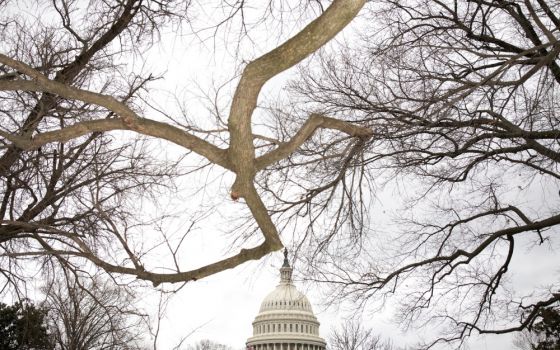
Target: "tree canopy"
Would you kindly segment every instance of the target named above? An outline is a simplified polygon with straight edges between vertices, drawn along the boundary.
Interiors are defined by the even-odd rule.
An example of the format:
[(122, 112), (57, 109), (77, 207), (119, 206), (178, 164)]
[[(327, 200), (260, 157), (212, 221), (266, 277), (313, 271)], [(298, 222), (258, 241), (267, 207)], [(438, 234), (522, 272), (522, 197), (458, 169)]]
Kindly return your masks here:
[(47, 311), (41, 308), (37, 308), (30, 301), (19, 301), (10, 306), (0, 302), (0, 348), (7, 350), (48, 350), (53, 349), (53, 344), (47, 329), (46, 315)]
[(121, 349), (134, 350), (146, 349), (142, 342), (147, 341), (147, 323), (146, 316), (134, 307), (134, 296), (130, 288), (119, 287), (114, 285), (111, 281), (97, 277), (92, 280), (88, 279), (81, 281), (73, 277), (63, 275), (44, 287), (43, 292), (46, 297), (42, 307), (46, 315), (45, 320), (48, 326), (50, 339), (56, 350), (102, 350), (106, 349), (117, 350)]
[(343, 322), (339, 327), (332, 330), (328, 339), (327, 345), (329, 350), (392, 350), (397, 349), (392, 346), (391, 342), (383, 340), (381, 336), (377, 334), (375, 334), (373, 329), (368, 328), (362, 324), (354, 320), (351, 320)]
[(539, 314), (540, 321), (536, 322), (530, 332), (536, 333), (540, 339), (537, 344), (533, 344), (534, 350), (556, 350), (560, 349), (560, 314), (556, 308), (550, 307), (541, 310)]
[(205, 340), (201, 340), (193, 345), (189, 345), (186, 350), (233, 350), (233, 348), (229, 346), (212, 341), (213, 340), (203, 339)]
[(538, 317), (538, 321), (530, 328), (524, 330), (520, 333), (516, 335), (514, 342), (515, 347), (522, 350), (556, 350), (560, 348), (560, 314), (557, 309), (557, 307), (548, 307), (540, 310)]
[[(366, 1), (334, 1), (291, 37), (271, 50), (253, 58), (244, 66), (229, 104), (229, 112), (224, 122), (218, 120), (219, 131), (198, 130), (195, 125), (182, 125), (170, 117), (163, 121), (150, 118), (150, 113), (157, 114), (150, 103), (144, 103), (139, 95), (155, 77), (130, 70), (123, 63), (152, 46), (162, 26), (188, 24), (192, 3), (181, 1), (128, 0), (123, 2), (89, 1), (53, 1), (13, 3), (2, 1), (0, 61), (1, 118), (6, 121), (0, 132), (2, 143), (0, 169), (5, 180), (2, 184), (3, 201), (0, 207), (2, 258), (10, 260), (1, 266), (10, 266), (20, 259), (41, 256), (55, 257), (68, 267), (84, 259), (111, 273), (130, 275), (153, 283), (193, 281), (262, 256), (283, 246), (276, 227), (255, 183), (256, 174), (288, 157), (319, 130), (327, 129), (355, 140), (371, 138), (371, 129), (314, 113), (298, 131), (265, 147), (256, 148), (253, 116), (261, 89), (267, 81), (306, 58), (339, 33), (358, 13)], [(165, 164), (156, 161), (157, 156), (148, 152), (137, 135), (146, 136), (179, 146), (183, 153), (201, 157), (205, 165), (216, 165), (234, 174), (230, 197), (234, 200), (242, 199), (261, 235), (256, 246), (243, 248), (235, 255), (187, 271), (179, 265), (150, 267), (144, 256), (139, 230), (142, 223), (135, 220), (134, 195), (145, 197), (178, 173), (172, 162)], [(33, 9), (32, 16), (40, 11), (49, 14), (31, 24), (16, 10), (27, 5)], [(214, 5), (243, 15), (247, 5), (242, 2), (218, 2)], [(12, 282), (19, 278), (14, 268), (2, 268)], [(169, 248), (170, 255), (175, 255), (178, 248)]]
[[(560, 219), (558, 86), (560, 82), (559, 3), (545, 0), (487, 1), (448, 0), (376, 1), (352, 0), (316, 1), (216, 1), (209, 3), (145, 0), (64, 0), (20, 1), (0, 0), (0, 245), (0, 273), (5, 291), (25, 284), (31, 266), (44, 270), (57, 266), (81, 275), (99, 267), (110, 274), (159, 284), (194, 281), (259, 258), (290, 243), (306, 265), (309, 279), (332, 285), (334, 298), (348, 297), (359, 307), (394, 296), (400, 302), (400, 321), (405, 326), (417, 321), (429, 328), (442, 331), (424, 347), (460, 345), (472, 332), (502, 334), (533, 327), (541, 311), (560, 301), (554, 271), (539, 271), (548, 281), (518, 289), (510, 283), (521, 260), (545, 245), (555, 250)], [(226, 83), (203, 92), (209, 103), (202, 108), (191, 108), (192, 102), (172, 106), (153, 86), (172, 82), (172, 77), (143, 64), (169, 31), (177, 41), (184, 35), (198, 39), (208, 32), (214, 56), (219, 56), (215, 39), (222, 33), (234, 65)], [(223, 245), (230, 254), (211, 261), (192, 261), (184, 249), (194, 228), (213, 224), (209, 213), (233, 204), (240, 221), (225, 223)], [(196, 211), (166, 209), (160, 202), (186, 183), (197, 189), (191, 198), (220, 192), (223, 198)], [(280, 81), (273, 78), (297, 65), (300, 75), (276, 97), (264, 96), (265, 87)], [(181, 229), (171, 233), (164, 219), (181, 216)], [(353, 31), (333, 41), (351, 22)], [(386, 214), (377, 209), (380, 200), (389, 208)], [(375, 197), (384, 189), (392, 195)]]
[[(314, 280), (332, 282), (339, 293), (333, 295), (351, 297), (362, 305), (394, 296), (400, 308), (399, 318), (403, 325), (420, 324), (442, 331), (424, 347), (460, 345), (469, 334), (504, 334), (530, 327), (543, 309), (559, 302), (557, 271), (534, 267), (530, 276), (514, 284), (518, 271), (531, 267), (531, 257), (558, 248), (559, 212), (559, 154), (560, 119), (558, 115), (560, 76), (558, 3), (549, 1), (377, 1), (365, 10), (366, 23), (357, 40), (347, 42), (344, 51), (321, 54), (319, 68), (311, 63), (302, 72), (304, 76), (293, 84), (293, 89), (314, 109), (326, 114), (341, 116), (346, 121), (372, 127), (374, 134), (359, 162), (379, 192), (384, 188), (392, 195), (380, 199), (398, 202), (389, 226), (375, 227), (374, 221), (382, 218), (369, 216), (370, 224), (365, 246), (332, 244), (325, 254), (310, 258), (316, 265)], [(544, 277), (533, 283), (531, 277)]]

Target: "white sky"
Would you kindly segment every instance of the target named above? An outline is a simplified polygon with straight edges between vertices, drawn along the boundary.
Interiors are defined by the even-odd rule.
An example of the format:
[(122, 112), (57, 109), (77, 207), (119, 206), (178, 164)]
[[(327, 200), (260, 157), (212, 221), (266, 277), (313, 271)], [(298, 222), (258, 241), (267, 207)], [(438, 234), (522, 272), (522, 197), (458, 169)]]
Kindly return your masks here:
[[(184, 344), (193, 343), (201, 339), (208, 339), (242, 349), (246, 339), (252, 335), (252, 322), (258, 311), (262, 299), (274, 289), (279, 279), (278, 269), (282, 261), (282, 254), (278, 252), (261, 261), (248, 263), (236, 268), (185, 286), (172, 298), (162, 324), (159, 348), (165, 350), (176, 344), (181, 337), (195, 331)], [(192, 36), (178, 37), (170, 30), (163, 30), (162, 41), (153, 47), (147, 55), (129, 63), (136, 68), (141, 68), (145, 71), (164, 74), (166, 79), (156, 83), (153, 98), (168, 111), (174, 110), (175, 96), (191, 99), (201, 91), (209, 91), (212, 83), (222, 84), (235, 76), (237, 59), (232, 56), (233, 48), (228, 46), (228, 38), (222, 37), (202, 43)], [(550, 248), (543, 246), (535, 248), (525, 257), (522, 252), (513, 262), (516, 273), (512, 278), (515, 285), (522, 287), (546, 282), (547, 277), (558, 274), (556, 258)], [(224, 247), (216, 243), (225, 230), (209, 225), (199, 229), (190, 244), (187, 264), (197, 266), (219, 254), (229, 255)], [(329, 330), (340, 322), (340, 318), (347, 316), (344, 305), (334, 306), (325, 310), (319, 305), (322, 299), (321, 290), (315, 290), (312, 286), (296, 282), (297, 288), (306, 293), (321, 324), (321, 335), (326, 338)], [(382, 336), (392, 339), (398, 345), (404, 345), (403, 340), (411, 340), (429, 335), (412, 332), (403, 335), (396, 324), (391, 323), (391, 306), (387, 305), (383, 312), (364, 314), (364, 322)], [(225, 215), (233, 215), (240, 203), (233, 203), (227, 199), (231, 177), (227, 176), (208, 190), (209, 201), (215, 200), (222, 201), (219, 210)], [(472, 340), (472, 349), (511, 350), (510, 336), (488, 336)], [(281, 89), (282, 83), (294, 73), (293, 69), (267, 84), (263, 94), (277, 94)], [(198, 122), (207, 114), (200, 101), (187, 101), (189, 111)], [(247, 59), (263, 53), (277, 40), (256, 41), (264, 47), (253, 49), (249, 52), (242, 52), (240, 56)], [(390, 209), (393, 203), (387, 200), (384, 205)], [(268, 33), (255, 33), (255, 39)], [(542, 275), (535, 275), (533, 271), (543, 271)], [(383, 212), (384, 208), (378, 207), (379, 213)], [(151, 303), (150, 296), (145, 299)], [(179, 227), (170, 227), (171, 231)]]

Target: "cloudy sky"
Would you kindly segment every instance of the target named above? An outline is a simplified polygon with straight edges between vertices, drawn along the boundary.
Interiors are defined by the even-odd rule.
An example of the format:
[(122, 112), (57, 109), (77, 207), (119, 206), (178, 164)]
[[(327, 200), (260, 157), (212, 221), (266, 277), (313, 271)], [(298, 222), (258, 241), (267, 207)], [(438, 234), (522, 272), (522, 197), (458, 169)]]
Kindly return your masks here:
[[(213, 87), (225, 85), (223, 93), (225, 107), (231, 94), (240, 62), (266, 52), (272, 45), (296, 30), (306, 20), (301, 18), (281, 34), (271, 40), (267, 28), (252, 33), (253, 41), (234, 42), (229, 31), (218, 32), (214, 38), (209, 31), (200, 31), (199, 36), (177, 35), (176, 28), (163, 28), (161, 39), (148, 53), (128, 63), (132, 69), (164, 75), (165, 79), (154, 83), (151, 97), (170, 114), (181, 113), (180, 104), (192, 116), (203, 124), (208, 105), (204, 103), (204, 95), (213, 91)], [(278, 269), (282, 262), (282, 254), (277, 252), (258, 262), (251, 262), (197, 282), (187, 284), (175, 293), (167, 307), (160, 336), (160, 349), (167, 349), (174, 345), (184, 336), (189, 335), (186, 343), (193, 343), (201, 339), (209, 339), (241, 349), (252, 331), (251, 322), (257, 313), (262, 299), (274, 289), (279, 279)], [(212, 214), (217, 220), (208, 219), (195, 230), (189, 239), (189, 246), (181, 252), (186, 268), (199, 266), (218, 257), (233, 253), (223, 245), (228, 229), (228, 219), (235, 216), (241, 203), (235, 203), (228, 199), (232, 177), (218, 172), (201, 173), (199, 180), (181, 185), (187, 189), (156, 209), (146, 205), (145, 210), (164, 211), (169, 208), (194, 209), (214, 208)], [(511, 269), (516, 273), (510, 277), (512, 285), (521, 290), (546, 283), (551, 274), (558, 275), (557, 262), (553, 247), (546, 245), (534, 247), (528, 242), (517, 242), (523, 249), (518, 249)], [(389, 300), (380, 310), (375, 304), (358, 317), (382, 337), (393, 340), (397, 346), (430, 336), (428, 329), (403, 331), (393, 321), (393, 306)], [(330, 329), (340, 324), (340, 319), (352, 315), (350, 304), (338, 304), (327, 307), (322, 303), (328, 295), (328, 289), (299, 280), (295, 284), (308, 296), (321, 323), (321, 335), (326, 338)], [(487, 336), (470, 339), (472, 349), (511, 349), (511, 336)], [(390, 215), (396, 204), (392, 194), (377, 193), (380, 199), (372, 210), (377, 210), (380, 218), (376, 225), (384, 223), (383, 215)], [(267, 84), (261, 96), (274, 96), (282, 93), (282, 84), (296, 74), (294, 68)], [(546, 191), (556, 194), (559, 189), (541, 185), (541, 190), (533, 192), (535, 197), (526, 199), (538, 202)], [(185, 222), (180, 219), (170, 222), (166, 230), (179, 232)], [(214, 13), (196, 13), (197, 21), (212, 23)], [(165, 143), (170, 157), (181, 150)], [(345, 37), (351, 36), (359, 20), (344, 32)], [(200, 183), (211, 183), (202, 193), (196, 190)], [(146, 295), (145, 300), (153, 306), (153, 295)], [(542, 275), (533, 272), (542, 270)]]

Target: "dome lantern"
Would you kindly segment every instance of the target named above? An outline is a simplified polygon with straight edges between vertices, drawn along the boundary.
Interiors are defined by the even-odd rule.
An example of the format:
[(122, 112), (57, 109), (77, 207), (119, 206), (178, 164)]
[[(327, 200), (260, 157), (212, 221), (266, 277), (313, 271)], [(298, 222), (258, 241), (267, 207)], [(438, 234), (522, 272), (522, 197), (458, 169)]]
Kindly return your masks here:
[(284, 262), (281, 268), (280, 267), (281, 282), (279, 283), (287, 284), (291, 283), (292, 272), (293, 270), (290, 265), (287, 257), (288, 253), (287, 249), (285, 249), (284, 252)]

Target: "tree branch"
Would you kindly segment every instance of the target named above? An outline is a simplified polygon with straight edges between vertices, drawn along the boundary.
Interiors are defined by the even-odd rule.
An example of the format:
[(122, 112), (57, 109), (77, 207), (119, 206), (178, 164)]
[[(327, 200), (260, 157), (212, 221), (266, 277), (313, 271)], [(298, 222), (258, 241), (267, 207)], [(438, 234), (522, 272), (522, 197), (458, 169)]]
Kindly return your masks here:
[(298, 149), (303, 143), (311, 138), (317, 129), (322, 128), (342, 131), (350, 136), (366, 139), (370, 138), (374, 134), (371, 129), (336, 119), (317, 114), (312, 114), (293, 137), (288, 141), (282, 144), (276, 149), (261, 156), (256, 159), (256, 166), (258, 170), (262, 170), (268, 166), (286, 158)]
[(13, 68), (23, 72), (35, 80), (0, 81), (0, 90), (19, 91), (17, 90), (47, 92), (61, 96), (68, 99), (78, 100), (103, 107), (115, 113), (120, 118), (80, 122), (65, 128), (40, 134), (30, 139), (0, 131), (0, 135), (8, 139), (19, 147), (27, 150), (34, 149), (51, 142), (63, 142), (94, 132), (99, 132), (115, 130), (130, 130), (146, 135), (167, 140), (184, 147), (227, 169), (232, 169), (226, 157), (226, 150), (221, 149), (200, 138), (174, 126), (145, 118), (141, 118), (125, 104), (110, 96), (76, 88), (49, 79), (28, 65), (0, 54), (0, 62)]

